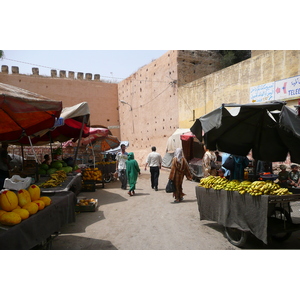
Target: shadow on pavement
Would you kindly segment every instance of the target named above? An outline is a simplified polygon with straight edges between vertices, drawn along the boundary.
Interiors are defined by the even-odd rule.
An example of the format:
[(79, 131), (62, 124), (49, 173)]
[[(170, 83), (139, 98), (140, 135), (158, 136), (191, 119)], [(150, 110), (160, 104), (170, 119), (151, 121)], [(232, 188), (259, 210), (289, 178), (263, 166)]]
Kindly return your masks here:
[[(78, 195), (78, 197), (84, 197), (98, 199), (98, 202), (99, 206), (114, 203), (128, 201), (128, 199), (116, 193), (114, 193), (106, 191), (106, 189), (102, 189), (100, 190), (96, 190), (96, 192), (83, 192)], [(124, 192), (126, 192), (125, 189)]]
[[(256, 238), (253, 234), (249, 233), (248, 235), (246, 244), (241, 248), (239, 249), (250, 250), (287, 250), (300, 249), (300, 233), (299, 231), (297, 232), (293, 232), (290, 238), (282, 242), (278, 242), (274, 240), (270, 239), (269, 240), (267, 245), (265, 244), (260, 240)], [(224, 237), (227, 241), (227, 238), (225, 234), (225, 231), (224, 226), (220, 225), (216, 223), (208, 223), (202, 225), (207, 226), (223, 234)]]
[(52, 243), (52, 250), (118, 250), (110, 241), (104, 240), (100, 240), (91, 238), (87, 238), (78, 236), (71, 235), (67, 235), (63, 234), (65, 235), (60, 235), (53, 240)]
[(96, 223), (105, 219), (104, 213), (101, 209), (101, 206), (114, 203), (128, 201), (128, 199), (118, 194), (106, 191), (103, 189), (99, 190), (95, 192), (84, 192), (79, 194), (78, 197), (86, 197), (87, 199), (91, 198), (98, 199), (98, 206), (95, 212), (80, 212), (76, 214), (76, 222), (69, 224), (65, 225), (60, 231), (64, 234), (69, 234), (82, 233), (86, 232), (86, 228), (92, 224)]
[(183, 200), (179, 202), (181, 203), (188, 203), (197, 202), (197, 199), (193, 200)]
[[(86, 228), (92, 224), (100, 221), (105, 219), (105, 217), (103, 211), (99, 210), (98, 211), (92, 212), (83, 212), (77, 213), (76, 218), (76, 222), (65, 225), (60, 231), (64, 234), (68, 234), (81, 233), (86, 232)], [(88, 213), (88, 218), (87, 216)]]

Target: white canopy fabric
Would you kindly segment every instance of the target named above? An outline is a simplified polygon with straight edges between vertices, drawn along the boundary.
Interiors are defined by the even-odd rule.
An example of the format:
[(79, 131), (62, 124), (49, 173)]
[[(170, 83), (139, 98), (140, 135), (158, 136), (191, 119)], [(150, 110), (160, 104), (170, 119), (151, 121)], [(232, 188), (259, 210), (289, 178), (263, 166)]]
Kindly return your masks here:
[(63, 108), (60, 117), (61, 117), (65, 119), (68, 119), (86, 115), (90, 114), (89, 107), (87, 102), (83, 102), (76, 105), (69, 107), (67, 107)]
[(106, 154), (115, 154), (119, 152), (120, 150), (121, 152), (121, 147), (120, 145), (124, 144), (126, 148), (129, 146), (129, 141), (121, 141), (119, 146), (115, 148), (105, 151)]
[(182, 143), (180, 137), (181, 135), (185, 133), (190, 132), (190, 129), (181, 129), (179, 128), (169, 137), (167, 143), (167, 147), (166, 152), (170, 153), (174, 153), (177, 147), (178, 148), (182, 148)]

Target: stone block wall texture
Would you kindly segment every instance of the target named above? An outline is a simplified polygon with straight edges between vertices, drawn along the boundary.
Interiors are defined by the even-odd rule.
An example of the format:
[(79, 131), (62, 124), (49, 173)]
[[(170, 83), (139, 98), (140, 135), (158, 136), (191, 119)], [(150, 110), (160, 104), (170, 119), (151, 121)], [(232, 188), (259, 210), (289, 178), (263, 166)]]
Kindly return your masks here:
[(162, 156), (166, 146), (166, 140), (178, 127), (177, 83), (173, 83), (177, 78), (177, 51), (169, 51), (159, 58), (151, 62), (118, 84), (118, 99), (126, 102), (130, 105), (119, 103), (120, 127), (122, 140), (128, 140), (130, 144), (128, 150), (134, 152), (135, 158), (140, 165), (144, 165), (148, 153), (151, 152), (151, 147), (156, 146), (158, 151)]
[[(90, 123), (94, 126), (98, 126), (113, 127), (110, 129), (112, 134), (120, 138), (119, 124), (118, 105), (117, 84), (101, 82), (99, 75), (97, 80), (91, 80), (91, 73), (86, 74), (87, 79), (74, 79), (74, 72), (69, 72), (69, 78), (67, 78), (66, 71), (59, 71), (59, 77), (57, 77), (57, 70), (51, 70), (51, 77), (38, 76), (38, 70), (33, 70), (33, 75), (27, 75), (19, 74), (19, 71), (12, 74), (8, 73), (6, 68), (2, 65), (2, 72), (0, 72), (0, 82), (23, 88), (47, 97), (54, 100), (58, 100), (62, 101), (64, 107), (69, 107), (82, 102), (88, 102), (90, 110)], [(81, 78), (80, 73), (76, 76)]]
[(118, 84), (118, 95), (119, 99), (128, 103), (129, 105), (120, 103), (120, 127), (122, 140), (127, 140), (131, 143), (127, 151), (133, 151), (136, 159), (141, 165), (145, 164), (146, 157), (151, 150), (151, 146), (156, 146), (158, 152), (163, 156), (165, 155), (167, 139), (179, 128), (179, 113), (181, 100), (178, 96), (178, 87), (194, 80), (221, 69), (220, 56), (214, 51), (186, 50), (173, 50), (169, 51), (159, 58), (142, 67), (136, 72)]
[[(0, 77), (0, 82), (11, 84), (37, 93), (56, 100), (62, 100), (64, 106), (71, 106), (84, 101), (89, 103), (91, 114), (91, 124), (116, 127), (110, 130), (122, 140), (128, 140), (130, 144), (127, 150), (134, 152), (136, 158), (140, 165), (144, 165), (147, 155), (151, 150), (151, 146), (156, 146), (158, 151), (164, 156), (168, 139), (177, 128), (190, 128), (193, 124), (195, 119), (219, 107), (224, 103), (249, 103), (249, 97), (250, 87), (295, 76), (300, 74), (300, 50), (260, 50), (252, 51), (252, 58), (231, 66), (225, 69), (221, 69), (219, 55), (214, 51), (186, 50), (171, 50), (159, 58), (142, 67), (129, 77), (117, 84), (102, 83), (97, 73), (92, 81), (90, 74), (77, 73), (77, 79), (73, 73), (69, 71), (68, 78), (60, 78), (56, 70), (52, 70), (50, 78), (34, 75), (30, 76), (18, 74), (18, 70), (14, 70), (14, 74), (9, 74), (6, 67), (2, 66)], [(288, 101), (289, 106), (297, 105), (296, 101)], [(124, 101), (129, 104), (122, 104), (120, 100)]]
[[(296, 50), (272, 50), (268, 51), (256, 52), (251, 58), (229, 67), (218, 71), (189, 83), (178, 88), (179, 108), (179, 128), (190, 128), (194, 122), (193, 114), (197, 118), (219, 107), (224, 103), (229, 103), (244, 104), (250, 102), (250, 88), (259, 85), (295, 76), (300, 74), (300, 51)], [(288, 100), (287, 105), (293, 108), (297, 104), (298, 100)]]
[(177, 64), (178, 72), (178, 87), (195, 80), (222, 69), (221, 62), (221, 55), (215, 51), (191, 50), (178, 50)]

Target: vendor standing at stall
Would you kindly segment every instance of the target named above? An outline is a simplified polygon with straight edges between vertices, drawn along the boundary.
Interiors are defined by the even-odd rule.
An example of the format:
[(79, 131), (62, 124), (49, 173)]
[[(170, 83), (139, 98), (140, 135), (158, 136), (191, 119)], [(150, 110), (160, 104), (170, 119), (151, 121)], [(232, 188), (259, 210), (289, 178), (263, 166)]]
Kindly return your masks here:
[(2, 143), (0, 150), (0, 189), (3, 189), (4, 182), (6, 178), (9, 178), (9, 158), (7, 150), (8, 146), (6, 143)]
[(294, 164), (292, 165), (291, 166), (291, 170), (288, 176), (288, 188), (297, 188), (299, 185), (300, 174), (298, 170), (298, 166)]
[(289, 173), (286, 169), (286, 166), (284, 165), (280, 165), (279, 167), (281, 171), (278, 174), (278, 184), (279, 184), (281, 188), (288, 188), (288, 181), (287, 183), (288, 179)]
[(205, 147), (205, 151), (206, 151), (203, 157), (202, 164), (203, 162), (204, 172), (204, 177), (206, 177), (211, 176), (209, 175), (216, 176), (217, 175), (216, 162), (217, 158), (214, 152), (212, 151), (211, 151)]
[(245, 156), (233, 155), (234, 161), (234, 168), (230, 173), (230, 180), (236, 180), (243, 181), (244, 179), (244, 170), (249, 164), (249, 159)]
[(45, 155), (44, 156), (44, 162), (43, 160), (42, 164), (45, 164), (49, 166), (51, 164), (51, 160), (49, 155), (47, 154)]

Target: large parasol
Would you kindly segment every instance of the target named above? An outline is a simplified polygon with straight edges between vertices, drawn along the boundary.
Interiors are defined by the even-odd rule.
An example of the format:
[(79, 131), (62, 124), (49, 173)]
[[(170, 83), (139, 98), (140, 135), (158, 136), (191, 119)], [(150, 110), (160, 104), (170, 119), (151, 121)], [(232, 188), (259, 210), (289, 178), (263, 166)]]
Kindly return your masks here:
[[(300, 163), (300, 118), (295, 111), (285, 105), (287, 103), (280, 101), (272, 101), (264, 103), (255, 103), (240, 105), (225, 105), (197, 119), (191, 128), (191, 132), (193, 132), (200, 141), (204, 138), (204, 142), (207, 148), (211, 150), (218, 150), (237, 155), (246, 156), (252, 149), (252, 155), (255, 160), (270, 161), (285, 161), (288, 153), (291, 155), (291, 162)], [(230, 108), (238, 111), (234, 113), (230, 113)]]
[(119, 146), (120, 145), (120, 141), (119, 140), (116, 136), (108, 135), (108, 136), (97, 138), (93, 144), (92, 142), (92, 148), (93, 146), (94, 151), (103, 152), (107, 151), (107, 150), (115, 148)]
[[(87, 137), (81, 138), (80, 143), (79, 145), (82, 146), (87, 145), (94, 142), (99, 139), (105, 137), (109, 135), (109, 129), (105, 128), (96, 128), (88, 127), (89, 134)], [(64, 143), (63, 142), (63, 147), (67, 147), (70, 146), (74, 147), (78, 145), (78, 143), (77, 139), (71, 139)]]
[(62, 108), (62, 102), (49, 99), (45, 97), (17, 87), (2, 83), (0, 83), (0, 141), (18, 141), (23, 137), (32, 135), (44, 129), (48, 129), (54, 126), (56, 119), (59, 118)]

